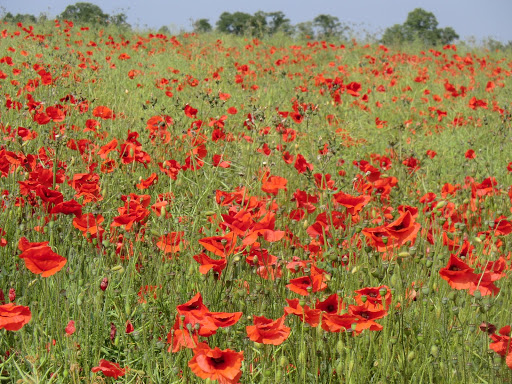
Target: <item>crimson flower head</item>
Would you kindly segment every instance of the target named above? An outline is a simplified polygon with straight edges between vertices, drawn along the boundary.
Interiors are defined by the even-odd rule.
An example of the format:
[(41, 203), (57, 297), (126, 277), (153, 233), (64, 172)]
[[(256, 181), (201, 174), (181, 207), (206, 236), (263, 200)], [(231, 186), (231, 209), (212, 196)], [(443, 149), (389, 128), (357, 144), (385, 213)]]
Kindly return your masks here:
[(75, 325), (75, 321), (71, 320), (70, 320), (65, 328), (65, 331), (68, 336), (73, 335), (71, 334), (75, 333), (76, 329)]
[(48, 277), (56, 273), (62, 269), (68, 260), (52, 251), (51, 247), (47, 246), (48, 242), (30, 243), (26, 238), (22, 237), (19, 242), (18, 247), (22, 252), (19, 256), (20, 258), (24, 259), (26, 267), (34, 274), (41, 274), (42, 277)]
[(475, 151), (472, 149), (470, 149), (466, 151), (465, 156), (466, 159), (475, 159), (476, 157)]
[(284, 325), (285, 315), (276, 320), (268, 319), (263, 316), (254, 316), (254, 325), (248, 326), (245, 328), (249, 338), (254, 342), (266, 344), (279, 345), (288, 338), (290, 332), (290, 328)]
[(9, 331), (17, 331), (20, 329), (31, 320), (31, 312), (29, 307), (18, 305), (13, 304), (15, 303), (7, 303), (9, 304), (0, 305), (0, 329), (4, 328)]
[(237, 352), (229, 349), (221, 350), (216, 346), (213, 350), (205, 343), (199, 343), (194, 350), (194, 357), (187, 363), (194, 374), (203, 379), (217, 380), (221, 384), (234, 384), (238, 382), (242, 374), (241, 369), (243, 358), (243, 351)]
[(101, 371), (104, 375), (108, 377), (112, 377), (116, 379), (121, 376), (124, 376), (126, 372), (126, 368), (121, 368), (119, 364), (118, 363), (114, 363), (103, 359), (101, 359), (98, 366), (92, 368), (91, 370), (92, 372), (96, 372)]

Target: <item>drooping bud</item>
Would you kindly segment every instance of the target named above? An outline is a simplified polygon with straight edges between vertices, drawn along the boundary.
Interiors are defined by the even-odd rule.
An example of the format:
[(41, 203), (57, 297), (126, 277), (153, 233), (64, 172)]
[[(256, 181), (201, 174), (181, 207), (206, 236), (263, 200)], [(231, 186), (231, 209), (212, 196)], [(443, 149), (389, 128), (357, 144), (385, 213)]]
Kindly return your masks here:
[(103, 292), (104, 291), (107, 289), (108, 285), (108, 278), (106, 277), (104, 278), (103, 278), (100, 284), (100, 288)]
[(113, 324), (115, 323), (111, 323), (110, 338), (113, 343), (116, 336), (117, 330), (115, 325)]
[(134, 331), (134, 327), (130, 321), (128, 319), (126, 323), (126, 328), (125, 333), (128, 334), (132, 333)]
[(9, 291), (9, 296), (8, 294), (10, 302), (14, 302), (16, 298), (16, 292), (14, 288), (10, 288)]

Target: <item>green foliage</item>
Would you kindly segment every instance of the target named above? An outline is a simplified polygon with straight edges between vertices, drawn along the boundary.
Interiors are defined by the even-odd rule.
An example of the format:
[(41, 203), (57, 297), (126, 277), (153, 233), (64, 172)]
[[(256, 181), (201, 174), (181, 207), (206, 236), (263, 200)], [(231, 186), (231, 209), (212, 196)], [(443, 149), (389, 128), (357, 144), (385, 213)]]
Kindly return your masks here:
[(275, 12), (266, 13), (267, 25), (267, 30), (270, 35), (272, 35), (278, 32), (282, 32), (286, 34), (290, 34), (293, 32), (293, 28), (288, 18), (286, 18), (285, 14), (280, 11)]
[(268, 12), (258, 11), (253, 15), (247, 14), (249, 13), (238, 12), (233, 13), (225, 12), (221, 14), (216, 24), (218, 32), (237, 35), (247, 35), (260, 37), (273, 35), (279, 32), (286, 34), (292, 34), (293, 28), (290, 23), (290, 20), (285, 17), (284, 13), (280, 11), (267, 13)]
[(94, 4), (85, 2), (78, 2), (74, 4), (67, 6), (63, 12), (59, 16), (59, 18), (79, 23), (90, 23), (95, 24), (106, 25), (109, 19), (109, 14), (104, 13), (100, 7)]
[(511, 51), (512, 49), (512, 41), (508, 41), (507, 43), (503, 43), (499, 41), (492, 38), (487, 38), (483, 43), (484, 47), (488, 49), (490, 51), (507, 51), (505, 50)]
[[(426, 51), (422, 65), (430, 77), (426, 82), (416, 82), (418, 61), (402, 59), (418, 54), (417, 46), (399, 50), (359, 44), (333, 48), (317, 43), (302, 44), (278, 33), (247, 50), (247, 38), (231, 35), (178, 36), (176, 40), (139, 34), (120, 37), (113, 26), (105, 26), (103, 40), (98, 29), (56, 28), (54, 22), (34, 28), (43, 35), (31, 38), (13, 23), (6, 26), (10, 38), (0, 40), (0, 49), (13, 59), (16, 75), (3, 63), (2, 95), (10, 95), (9, 102), (2, 102), (2, 129), (0, 223), (0, 290), (16, 289), (16, 304), (30, 307), (33, 319), (17, 332), (0, 329), (0, 381), (7, 383), (201, 383), (188, 366), (194, 352), (187, 348), (174, 353), (167, 352), (178, 307), (199, 291), (210, 311), (243, 312), (239, 323), (200, 340), (212, 347), (244, 351), (242, 383), (506, 383), (512, 379), (505, 359), (489, 349), (488, 322), (498, 328), (510, 324), (510, 270), (495, 284), (502, 289), (497, 296), (472, 296), (465, 290), (455, 291), (439, 274), (453, 252), (441, 234), (452, 236), (456, 245), (467, 241), (469, 259), (479, 260), (478, 273), (511, 250), (511, 235), (494, 235), (496, 219), (510, 219), (512, 173), (508, 171), (512, 133), (509, 90), (511, 77), (501, 77), (503, 85), (488, 93), (485, 85), (496, 78), (496, 68), (510, 61), (510, 54), (458, 48), (457, 54), (474, 58), (461, 65), (452, 64), (452, 55)], [(382, 331), (365, 330), (356, 337), (351, 328), (333, 332), (324, 330), (324, 312), (315, 328), (296, 315), (286, 316), (290, 337), (280, 346), (256, 344), (248, 339), (246, 330), (255, 315), (278, 319), (290, 298), (311, 308), (334, 293), (340, 295), (339, 315), (354, 304), (354, 290), (385, 285), (392, 289), (392, 300), (386, 315), (376, 321)], [(360, 231), (389, 223), (399, 215), (400, 207), (414, 214), (421, 227), (415, 243), (382, 254), (367, 244)], [(198, 240), (232, 231), (235, 226), (242, 232), (221, 276), (213, 270), (203, 274), (193, 256), (206, 251)], [(47, 278), (34, 275), (20, 258), (19, 241), (23, 236), (32, 242), (44, 242), (69, 261), (60, 272)], [(83, 213), (104, 216), (102, 239), (97, 227), (80, 230), (73, 225), (75, 215), (49, 214), (48, 190), (83, 203)], [(112, 226), (125, 202), (130, 194), (150, 195), (151, 205), (167, 194), (170, 204), (151, 211), (147, 219), (129, 229)], [(372, 201), (355, 216), (333, 200), (340, 191), (355, 195), (379, 173), (380, 180), (395, 178), (399, 181), (389, 196), (371, 189)], [(208, 151), (203, 168), (181, 170), (175, 180), (168, 177), (157, 164), (172, 158), (184, 165), (185, 157), (201, 143)], [(250, 213), (255, 224), (287, 231), (282, 241), (272, 242), (260, 234), (257, 246), (243, 245), (243, 216)], [(300, 296), (286, 288), (290, 280), (310, 273), (314, 264), (325, 271), (326, 289)], [(75, 175), (98, 174), (101, 200), (84, 203), (95, 183), (79, 194), (72, 186)], [(150, 153), (151, 163), (123, 162), (126, 153), (121, 144), (138, 133), (138, 149)], [(287, 178), (287, 190), (269, 197), (261, 189), (266, 172)], [(262, 269), (283, 273), (266, 280), (248, 254), (259, 249), (278, 260)], [(91, 371), (103, 358), (128, 369), (119, 381)], [(473, 185), (492, 175), (498, 182), (499, 193), (476, 198), (472, 210)], [(298, 173), (293, 164), (284, 163), (283, 150), (302, 155), (315, 166), (313, 172)], [(65, 106), (65, 119), (40, 126), (32, 118), (54, 106)], [(168, 253), (156, 244), (163, 234), (184, 232), (180, 251)], [(288, 219), (300, 202), (292, 194), (300, 189), (319, 202), (303, 201), (304, 207), (313, 208), (302, 221)], [(37, 188), (37, 196), (22, 194), (22, 187), (34, 184), (36, 166), (48, 188)], [(239, 203), (217, 200), (217, 190), (231, 194), (240, 186), (245, 187)], [(336, 190), (322, 188), (311, 173), (330, 174)], [(117, 119), (97, 118), (93, 111), (97, 106), (111, 107)], [(154, 171), (160, 179), (143, 191), (136, 186)], [(222, 154), (232, 165), (228, 168), (212, 166), (213, 154)], [(420, 160), (420, 167), (411, 173), (403, 162), (412, 155)], [(146, 121), (165, 114), (172, 123), (161, 122), (150, 131)], [(489, 100), (488, 108), (469, 108), (471, 97)], [(444, 182), (460, 185), (456, 193), (442, 196)], [(363, 85), (359, 97), (347, 93), (351, 82)], [(302, 33), (314, 35), (313, 21), (301, 25)], [(183, 112), (187, 103), (199, 111), (196, 119)], [(76, 332), (68, 336), (64, 330), (70, 320), (76, 321)], [(23, 65), (38, 54), (41, 69)], [(28, 140), (21, 137), (22, 127), (39, 135)], [(111, 140), (120, 142), (112, 152), (101, 154)], [(436, 199), (423, 203), (417, 199), (431, 191)], [(463, 154), (472, 147), (478, 156), (470, 161)], [(366, 173), (360, 167), (363, 160), (377, 170)], [(388, 122), (385, 128), (375, 128), (376, 116)], [(213, 141), (213, 130), (226, 135), (226, 139)], [(110, 160), (116, 164), (109, 173), (101, 169)], [(101, 123), (94, 130), (85, 129), (92, 120)], [(10, 102), (20, 102), (21, 109), (7, 108)], [(127, 320), (134, 325), (134, 332), (125, 332)], [(56, 189), (57, 179), (54, 172), (66, 178)], [(237, 107), (238, 114), (226, 114), (228, 107)], [(425, 154), (427, 149), (439, 153), (434, 159)], [(297, 108), (301, 123), (290, 118)], [(234, 60), (251, 70), (234, 68)], [(104, 277), (110, 282), (105, 290), (100, 287)], [(220, 98), (220, 92), (232, 95), (227, 101)], [(268, 143), (270, 155), (260, 153)], [(457, 89), (448, 93), (447, 81)], [(490, 101), (505, 111), (494, 111)], [(300, 263), (309, 268), (288, 268)], [(407, 230), (401, 222), (396, 232)], [(323, 235), (314, 229), (315, 219)], [(292, 131), (294, 139), (283, 139)]]
[(296, 25), (295, 30), (296, 28), (296, 36), (300, 38), (313, 38), (315, 34), (313, 26), (313, 22), (309, 21), (305, 22), (302, 22)]
[(313, 23), (313, 27), (316, 28), (317, 32), (316, 34), (317, 38), (322, 39), (337, 38), (342, 37), (343, 33), (346, 28), (343, 26), (338, 17), (333, 16), (324, 14), (320, 14), (314, 18)]
[(212, 31), (212, 27), (208, 19), (197, 19), (193, 24), (193, 26), (194, 32), (199, 33), (207, 33)]
[(459, 38), (459, 36), (452, 27), (447, 27), (442, 29), (438, 28), (438, 22), (434, 14), (426, 11), (420, 8), (417, 8), (408, 14), (406, 21), (402, 24), (396, 24), (386, 29), (381, 40), (382, 44), (395, 44), (410, 43), (415, 41), (419, 41), (425, 45), (433, 46), (438, 45), (445, 45), (450, 43)]
[(169, 35), (171, 35), (171, 31), (170, 31), (169, 27), (164, 25), (165, 26), (160, 27), (157, 32), (160, 34)]
[(218, 32), (238, 35), (242, 35), (246, 33), (249, 27), (252, 16), (250, 14), (242, 12), (228, 13), (230, 12), (225, 12), (220, 15), (219, 19), (216, 24)]
[(104, 13), (100, 7), (94, 4), (86, 2), (78, 2), (74, 4), (67, 6), (65, 10), (59, 15), (59, 18), (83, 24), (97, 24), (102, 25), (113, 24), (121, 27), (125, 27), (129, 28), (130, 26), (127, 22), (127, 18), (126, 14), (122, 13), (111, 15)]
[(127, 15), (123, 13), (119, 13), (114, 15), (109, 16), (109, 23), (113, 24), (120, 27), (130, 28), (130, 24), (127, 21)]
[(35, 23), (37, 22), (37, 18), (33, 15), (29, 14), (19, 14), (13, 15), (12, 13), (8, 12), (3, 16), (2, 21), (6, 22), (15, 23), (20, 23), (18, 22), (25, 23)]

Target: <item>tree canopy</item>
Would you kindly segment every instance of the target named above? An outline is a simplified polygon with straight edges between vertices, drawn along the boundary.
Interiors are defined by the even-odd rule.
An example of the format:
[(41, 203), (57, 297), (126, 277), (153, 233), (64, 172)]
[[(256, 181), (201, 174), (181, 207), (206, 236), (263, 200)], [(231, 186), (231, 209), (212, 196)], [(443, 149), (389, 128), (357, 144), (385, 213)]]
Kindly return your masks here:
[(402, 24), (396, 24), (386, 29), (382, 37), (381, 42), (385, 44), (398, 44), (410, 42), (419, 41), (426, 45), (441, 45), (449, 44), (460, 37), (450, 26), (442, 29), (438, 28), (438, 22), (434, 14), (420, 8), (416, 8), (408, 14), (406, 21)]
[[(338, 17), (327, 14), (319, 14), (312, 20), (303, 22), (293, 25), (283, 12), (279, 11), (271, 12), (258, 11), (253, 14), (238, 11), (233, 13), (223, 12), (213, 27), (208, 19), (203, 18), (193, 21), (192, 26), (195, 33), (208, 33), (215, 29), (217, 32), (242, 36), (265, 37), (279, 33), (300, 38), (329, 39), (344, 39), (349, 28)], [(439, 28), (437, 19), (433, 13), (418, 7), (410, 12), (403, 24), (396, 24), (386, 29), (380, 41), (384, 44), (397, 44), (417, 42), (432, 46), (449, 44), (460, 37), (452, 27)], [(57, 18), (72, 21), (78, 24), (91, 24), (104, 25), (111, 24), (129, 28), (126, 14), (122, 13), (110, 15), (102, 10), (100, 6), (87, 2), (79, 2), (67, 6)], [(43, 15), (38, 18), (29, 14), (17, 14), (5, 13), (5, 9), (1, 20), (5, 22), (18, 23), (35, 23), (46, 19)]]
[(79, 23), (105, 25), (111, 23), (120, 26), (129, 27), (127, 20), (127, 16), (123, 13), (112, 15), (103, 12), (103, 10), (98, 6), (94, 4), (86, 2), (78, 2), (72, 5), (68, 5), (65, 9), (59, 16), (59, 18)]

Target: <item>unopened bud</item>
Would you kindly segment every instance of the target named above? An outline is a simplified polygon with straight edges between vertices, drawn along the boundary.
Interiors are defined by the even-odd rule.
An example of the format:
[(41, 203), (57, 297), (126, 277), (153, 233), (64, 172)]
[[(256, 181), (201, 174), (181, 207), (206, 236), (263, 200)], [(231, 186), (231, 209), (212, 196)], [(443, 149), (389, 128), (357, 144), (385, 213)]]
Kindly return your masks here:
[(10, 288), (9, 290), (9, 294), (8, 294), (10, 302), (14, 302), (16, 298), (16, 293), (14, 288)]
[(106, 277), (104, 278), (103, 278), (100, 284), (100, 288), (103, 292), (104, 291), (107, 289), (108, 285), (108, 278)]
[(112, 342), (113, 342), (116, 336), (116, 334), (117, 330), (115, 325), (113, 324), (115, 323), (111, 323), (110, 338)]

